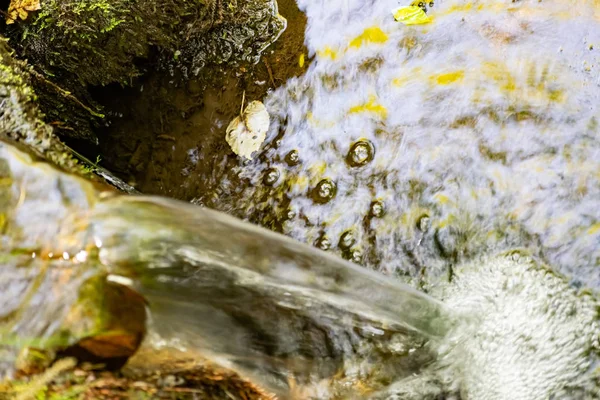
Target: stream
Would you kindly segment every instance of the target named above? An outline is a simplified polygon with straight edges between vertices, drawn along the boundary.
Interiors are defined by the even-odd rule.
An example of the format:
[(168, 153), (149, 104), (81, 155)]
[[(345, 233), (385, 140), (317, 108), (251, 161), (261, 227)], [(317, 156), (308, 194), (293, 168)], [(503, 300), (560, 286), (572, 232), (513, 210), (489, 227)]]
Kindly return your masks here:
[(156, 348), (196, 349), (215, 362), (238, 372), (283, 399), (454, 399), (491, 400), (600, 399), (600, 330), (597, 299), (600, 275), (600, 6), (597, 1), (485, 1), (441, 0), (425, 4), (430, 23), (410, 26), (394, 20), (392, 10), (401, 5), (397, 0), (297, 0), (306, 17), (307, 70), (262, 98), (272, 119), (266, 142), (253, 160), (236, 159), (213, 164), (210, 187), (190, 203), (156, 196), (123, 196), (105, 192), (84, 181), (33, 160), (8, 144), (0, 143), (0, 198), (5, 256), (0, 291), (0, 372), (9, 372), (18, 351), (29, 339), (54, 341), (83, 281), (95, 276), (117, 279), (145, 297), (150, 311), (147, 344)]

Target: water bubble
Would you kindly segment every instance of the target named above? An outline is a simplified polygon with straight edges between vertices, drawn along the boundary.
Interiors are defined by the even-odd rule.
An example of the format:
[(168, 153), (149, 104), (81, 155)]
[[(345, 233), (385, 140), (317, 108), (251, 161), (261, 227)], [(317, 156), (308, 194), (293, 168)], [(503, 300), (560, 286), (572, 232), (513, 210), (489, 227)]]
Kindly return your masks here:
[(291, 220), (295, 218), (296, 217), (296, 213), (292, 210), (288, 210), (286, 214), (286, 216), (287, 220)]
[(371, 142), (366, 140), (362, 140), (353, 144), (350, 149), (346, 158), (348, 164), (353, 167), (360, 167), (365, 165), (372, 161), (374, 157), (374, 148)]
[(300, 162), (299, 156), (299, 152), (296, 150), (291, 150), (285, 157), (285, 162), (290, 166), (295, 166), (299, 164)]
[(313, 201), (319, 204), (323, 204), (328, 202), (335, 197), (337, 190), (336, 184), (332, 181), (328, 179), (323, 179), (325, 180), (320, 181), (317, 185), (313, 191), (312, 196)]
[(356, 242), (354, 231), (350, 230), (345, 232), (341, 235), (340, 240), (338, 246), (343, 249), (348, 249), (352, 247)]
[(331, 247), (331, 243), (329, 239), (324, 235), (323, 235), (315, 242), (315, 246), (320, 249), (324, 251), (326, 251), (330, 249)]
[(431, 221), (429, 215), (425, 214), (421, 216), (420, 216), (417, 222), (417, 229), (424, 233), (428, 231), (431, 225)]
[(385, 213), (385, 206), (383, 202), (379, 201), (373, 201), (375, 202), (371, 203), (370, 210), (370, 216), (376, 218), (382, 218)]
[(280, 172), (275, 168), (271, 168), (266, 171), (266, 172), (263, 179), (263, 183), (268, 186), (274, 186), (278, 181), (280, 177)]
[(350, 256), (350, 261), (352, 261), (354, 263), (358, 264), (362, 263), (363, 255), (361, 251), (357, 249), (355, 249), (351, 251)]
[(88, 254), (87, 253), (85, 250), (82, 250), (77, 253), (75, 257), (76, 261), (81, 262), (85, 262), (87, 259)]

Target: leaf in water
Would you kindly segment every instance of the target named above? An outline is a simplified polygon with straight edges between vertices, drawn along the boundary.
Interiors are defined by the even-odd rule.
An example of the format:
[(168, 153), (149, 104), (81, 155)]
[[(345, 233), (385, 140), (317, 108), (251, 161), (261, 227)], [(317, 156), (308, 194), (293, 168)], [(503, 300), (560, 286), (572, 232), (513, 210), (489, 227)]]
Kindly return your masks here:
[(8, 11), (8, 15), (6, 18), (6, 23), (11, 24), (15, 22), (19, 17), (24, 21), (27, 17), (29, 11), (35, 11), (41, 9), (40, 0), (11, 0), (11, 2)]
[(394, 16), (395, 20), (404, 24), (407, 25), (425, 24), (431, 22), (431, 20), (424, 11), (420, 7), (416, 6), (404, 6), (396, 9), (392, 11)]
[(250, 160), (252, 159), (252, 153), (258, 150), (264, 140), (264, 135), (262, 138), (257, 135), (252, 135), (247, 128), (241, 117), (237, 116), (228, 126), (226, 132), (226, 140), (235, 154)]
[(261, 142), (265, 139), (270, 123), (270, 118), (268, 113), (264, 104), (259, 101), (254, 101), (249, 103), (246, 109), (243, 114), (244, 122), (251, 134), (256, 135), (263, 138)]
[(252, 153), (258, 150), (266, 138), (266, 134), (269, 128), (270, 122), (270, 117), (263, 103), (259, 101), (252, 101), (244, 111), (229, 124), (226, 131), (226, 140), (235, 154), (246, 158), (252, 160)]

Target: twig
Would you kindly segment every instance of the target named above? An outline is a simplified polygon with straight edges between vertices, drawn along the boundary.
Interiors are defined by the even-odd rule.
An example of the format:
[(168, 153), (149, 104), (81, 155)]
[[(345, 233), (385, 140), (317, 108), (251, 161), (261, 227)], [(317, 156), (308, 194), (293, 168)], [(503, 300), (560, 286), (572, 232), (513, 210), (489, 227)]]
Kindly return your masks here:
[(205, 391), (200, 389), (188, 388), (179, 388), (173, 387), (175, 388), (162, 388), (163, 391), (170, 392), (190, 393), (204, 393)]
[(66, 358), (57, 361), (48, 369), (42, 374), (34, 378), (27, 386), (24, 391), (18, 394), (15, 398), (15, 400), (29, 400), (36, 399), (36, 393), (62, 373), (74, 367), (77, 363), (75, 359), (71, 358)]
[(266, 58), (264, 56), (262, 59), (267, 69), (268, 74), (272, 85), (274, 87), (276, 86), (273, 75), (272, 70)]
[(241, 107), (240, 112), (240, 116), (242, 116), (244, 108), (245, 96), (245, 89), (243, 92)]
[(105, 118), (105, 115), (100, 113), (96, 112), (84, 104), (78, 99), (69, 92), (63, 89), (59, 86), (45, 78), (43, 75), (33, 69), (31, 69), (32, 74), (43, 81), (48, 84), (56, 90), (60, 92), (63, 96), (73, 101), (92, 115), (99, 118)]

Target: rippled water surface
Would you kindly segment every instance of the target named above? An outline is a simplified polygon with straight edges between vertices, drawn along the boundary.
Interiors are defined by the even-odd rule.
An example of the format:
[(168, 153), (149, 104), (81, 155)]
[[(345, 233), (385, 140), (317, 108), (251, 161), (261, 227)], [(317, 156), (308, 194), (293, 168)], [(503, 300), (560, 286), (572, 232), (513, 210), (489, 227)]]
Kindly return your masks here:
[[(457, 260), (516, 246), (526, 247), (572, 279), (573, 285), (599, 286), (600, 232), (600, 146), (598, 125), (600, 92), (600, 9), (597, 2), (545, 1), (437, 1), (429, 10), (432, 24), (407, 26), (394, 21), (391, 11), (399, 2), (354, 0), (336, 1), (300, 0), (299, 4), (309, 17), (305, 43), (315, 58), (305, 76), (294, 79), (265, 99), (274, 120), (266, 149), (258, 160), (239, 167), (238, 174), (253, 183), (233, 202), (222, 201), (219, 207), (355, 261), (386, 272), (428, 281), (449, 274)], [(240, 188), (223, 179), (221, 192), (236, 193)]]

